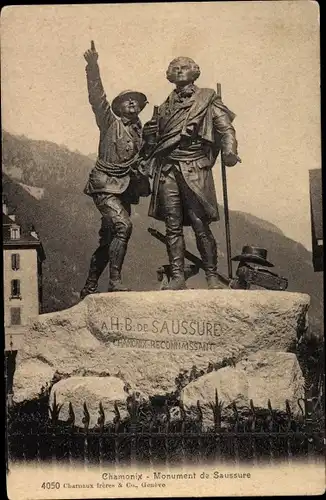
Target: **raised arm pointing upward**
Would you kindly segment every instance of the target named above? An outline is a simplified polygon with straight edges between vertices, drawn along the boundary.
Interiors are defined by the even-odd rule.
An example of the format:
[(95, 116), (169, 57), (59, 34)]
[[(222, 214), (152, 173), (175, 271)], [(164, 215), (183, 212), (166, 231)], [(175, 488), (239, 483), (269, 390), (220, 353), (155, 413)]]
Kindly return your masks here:
[(128, 90), (122, 92), (114, 98), (111, 106), (107, 98), (102, 83), (98, 63), (98, 54), (93, 40), (90, 48), (83, 54), (87, 63), (86, 71), (88, 95), (100, 132), (98, 152), (98, 157), (95, 166), (91, 172), (84, 192), (92, 198), (102, 217), (102, 225), (100, 231), (100, 242), (99, 246), (92, 256), (88, 276), (80, 297), (96, 292), (99, 278), (109, 262), (110, 270), (109, 291), (124, 291), (128, 289), (121, 283), (121, 271), (132, 229), (132, 224), (130, 219), (131, 205), (139, 202), (139, 196), (149, 195), (149, 186), (147, 178), (141, 182), (134, 172), (138, 159), (138, 155), (141, 145), (142, 126), (138, 116), (147, 103), (147, 99), (145, 95), (137, 91)]

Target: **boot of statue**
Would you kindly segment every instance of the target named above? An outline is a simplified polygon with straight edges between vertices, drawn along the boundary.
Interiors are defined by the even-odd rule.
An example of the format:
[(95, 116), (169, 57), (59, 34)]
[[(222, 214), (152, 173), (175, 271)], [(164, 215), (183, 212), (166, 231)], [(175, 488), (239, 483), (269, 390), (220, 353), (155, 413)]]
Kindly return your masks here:
[(109, 250), (108, 246), (100, 246), (94, 253), (91, 258), (89, 270), (87, 278), (84, 286), (80, 293), (80, 299), (82, 300), (88, 295), (92, 294), (97, 293), (98, 281), (100, 277), (108, 263), (109, 259)]
[(170, 264), (171, 274), (171, 278), (165, 287), (162, 287), (163, 290), (180, 290), (187, 289), (185, 277), (184, 264), (184, 255), (185, 251), (184, 236), (168, 236), (167, 239), (167, 246)]
[(108, 290), (110, 292), (122, 292), (129, 291), (131, 289), (122, 284), (121, 273), (122, 267), (126, 253), (127, 249), (127, 242), (119, 239), (115, 238), (112, 242), (110, 246), (109, 256), (110, 260), (110, 276)]
[(208, 289), (224, 289), (225, 287), (220, 281), (217, 273), (218, 265), (217, 247), (215, 239), (209, 227), (206, 232), (196, 235), (196, 241), (198, 250), (201, 256), (205, 271), (205, 273)]

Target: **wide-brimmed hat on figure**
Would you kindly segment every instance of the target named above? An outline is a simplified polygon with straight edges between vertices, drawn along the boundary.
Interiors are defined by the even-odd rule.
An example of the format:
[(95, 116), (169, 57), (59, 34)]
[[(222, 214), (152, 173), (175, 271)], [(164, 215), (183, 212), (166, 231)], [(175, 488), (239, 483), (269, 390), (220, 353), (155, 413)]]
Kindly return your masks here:
[(263, 248), (247, 245), (242, 248), (242, 253), (232, 258), (231, 260), (236, 261), (252, 263), (260, 264), (260, 265), (268, 267), (274, 267), (274, 264), (273, 264), (267, 260), (267, 250)]
[(113, 99), (112, 104), (112, 109), (115, 114), (120, 117), (121, 116), (120, 109), (121, 102), (125, 100), (132, 99), (137, 101), (140, 107), (140, 111), (142, 111), (148, 102), (146, 95), (140, 92), (135, 91), (131, 90), (126, 90), (120, 93)]

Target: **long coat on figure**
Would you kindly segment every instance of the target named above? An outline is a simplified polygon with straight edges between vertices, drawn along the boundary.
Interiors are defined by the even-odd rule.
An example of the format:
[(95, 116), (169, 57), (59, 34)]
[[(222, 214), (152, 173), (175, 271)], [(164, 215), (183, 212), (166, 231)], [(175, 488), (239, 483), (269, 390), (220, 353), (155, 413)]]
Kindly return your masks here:
[[(192, 85), (188, 90), (191, 95), (179, 103), (178, 94), (175, 89), (159, 108), (159, 128), (158, 141), (151, 157), (150, 169), (153, 177), (153, 188), (149, 211), (149, 216), (159, 220), (164, 220), (164, 209), (159, 198), (159, 184), (162, 179), (162, 172), (168, 168), (170, 164), (178, 162), (184, 179), (193, 194), (199, 203), (204, 217), (208, 222), (220, 220), (212, 170), (221, 149), (224, 154), (232, 153), (237, 154), (237, 143), (232, 122), (235, 116), (218, 98), (214, 90), (203, 88)], [(190, 225), (190, 221), (185, 210), (183, 224)]]
[[(232, 122), (235, 116), (221, 101), (212, 89), (199, 88), (191, 81), (187, 84), (177, 86), (179, 73), (184, 82), (199, 76), (199, 67), (190, 58), (178, 58), (171, 62), (167, 74), (170, 81), (176, 84), (176, 88), (159, 108), (155, 144), (151, 152), (148, 168), (153, 180), (153, 186), (149, 212), (149, 216), (165, 222), (166, 232), (166, 243), (172, 278), (167, 288), (174, 290), (185, 288), (185, 269), (184, 265), (185, 245), (183, 226), (191, 225), (194, 230), (197, 248), (200, 254), (205, 272), (208, 288), (220, 288), (217, 270), (218, 263), (217, 246), (214, 236), (209, 226), (211, 222), (220, 220), (212, 170), (220, 150), (224, 157), (224, 162), (231, 167), (238, 161), (236, 135)], [(150, 134), (151, 122), (145, 126)]]

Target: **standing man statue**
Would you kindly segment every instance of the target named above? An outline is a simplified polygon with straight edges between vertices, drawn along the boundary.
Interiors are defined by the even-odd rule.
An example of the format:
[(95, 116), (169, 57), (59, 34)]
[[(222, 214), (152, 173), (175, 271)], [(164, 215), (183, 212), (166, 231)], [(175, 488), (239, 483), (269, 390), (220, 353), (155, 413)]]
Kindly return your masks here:
[(166, 74), (169, 81), (175, 84), (176, 88), (159, 108), (157, 121), (152, 120), (144, 126), (143, 133), (145, 140), (157, 138), (149, 160), (149, 169), (153, 178), (153, 186), (149, 212), (149, 216), (165, 221), (167, 249), (171, 268), (172, 277), (166, 289), (178, 290), (186, 288), (184, 273), (184, 259), (185, 247), (183, 227), (191, 225), (195, 234), (197, 247), (201, 256), (209, 289), (221, 288), (217, 273), (218, 258), (216, 242), (210, 228), (210, 222), (219, 220), (218, 208), (212, 172), (212, 168), (220, 151), (227, 166), (234, 166), (240, 159), (237, 154), (237, 139), (232, 123), (235, 116), (218, 98), (214, 90), (197, 87), (194, 83), (200, 75), (199, 66), (189, 57), (178, 57), (170, 63)]
[(125, 291), (129, 290), (121, 283), (121, 271), (132, 230), (132, 223), (130, 219), (131, 209), (131, 204), (138, 204), (140, 196), (147, 196), (151, 193), (148, 179), (139, 171), (139, 153), (142, 141), (142, 126), (138, 116), (147, 103), (147, 98), (143, 93), (129, 90), (120, 93), (112, 102), (112, 109), (107, 99), (101, 80), (98, 63), (98, 56), (93, 40), (90, 49), (83, 54), (87, 62), (86, 71), (89, 100), (93, 110), (100, 133), (98, 156), (95, 166), (91, 172), (84, 193), (92, 197), (95, 204), (102, 216), (102, 223), (99, 233), (100, 239), (99, 246), (92, 256), (87, 280), (80, 294), (81, 300), (87, 295), (96, 292), (99, 278), (109, 262), (110, 276), (108, 291)]

